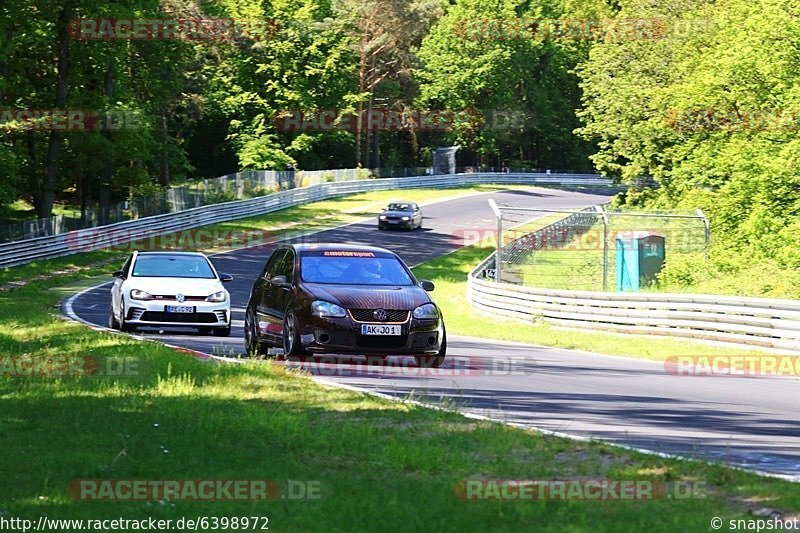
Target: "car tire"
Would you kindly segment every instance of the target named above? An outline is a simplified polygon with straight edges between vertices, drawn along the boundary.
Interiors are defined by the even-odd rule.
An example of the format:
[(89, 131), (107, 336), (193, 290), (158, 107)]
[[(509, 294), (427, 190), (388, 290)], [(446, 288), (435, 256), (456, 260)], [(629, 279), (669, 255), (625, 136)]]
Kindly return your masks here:
[(293, 312), (289, 312), (284, 320), (283, 331), (283, 349), (285, 358), (306, 356), (309, 354), (303, 350), (300, 341), (300, 333), (296, 317)]
[(109, 327), (114, 330), (120, 330), (120, 324), (118, 320), (116, 318), (114, 313), (113, 304), (112, 304), (110, 308), (109, 315)]
[(378, 225), (378, 230), (385, 230), (385, 227), (380, 225)]
[(129, 333), (135, 332), (136, 327), (128, 324), (125, 320), (126, 313), (125, 310), (124, 299), (121, 302), (121, 317), (119, 322), (120, 328), (119, 326), (120, 331), (124, 332)]
[(418, 224), (417, 229), (421, 229), (423, 228), (423, 224), (422, 220), (420, 220), (419, 225)]
[(264, 355), (268, 355), (269, 346), (265, 345), (265, 343), (259, 340), (256, 328), (256, 323), (254, 311), (249, 308), (245, 316), (244, 334), (245, 350), (248, 356), (253, 357), (258, 357)]
[(427, 368), (438, 368), (442, 366), (446, 358), (447, 344), (446, 330), (443, 329), (442, 341), (439, 352), (435, 355), (426, 355), (414, 356), (418, 367)]

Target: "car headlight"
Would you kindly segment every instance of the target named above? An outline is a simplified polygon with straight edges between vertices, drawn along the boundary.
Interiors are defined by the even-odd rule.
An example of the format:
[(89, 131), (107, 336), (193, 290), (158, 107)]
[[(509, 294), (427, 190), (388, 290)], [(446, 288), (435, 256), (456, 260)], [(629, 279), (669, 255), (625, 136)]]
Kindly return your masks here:
[(226, 299), (225, 291), (219, 291), (207, 297), (206, 300), (208, 302), (224, 302)]
[(311, 307), (312, 315), (319, 317), (345, 317), (346, 315), (345, 311), (341, 306), (331, 303), (323, 301), (313, 301)]
[(135, 289), (130, 290), (130, 298), (134, 300), (152, 300), (155, 298), (149, 293), (141, 290)]
[(414, 318), (421, 319), (437, 319), (439, 315), (438, 314), (436, 306), (431, 303), (427, 303), (429, 304), (424, 304), (414, 309), (413, 314)]
[(387, 216), (385, 215), (380, 215), (379, 219), (382, 220), (386, 220), (387, 218)]
[(411, 218), (407, 216), (403, 216), (402, 219), (404, 221), (409, 221), (410, 219)]

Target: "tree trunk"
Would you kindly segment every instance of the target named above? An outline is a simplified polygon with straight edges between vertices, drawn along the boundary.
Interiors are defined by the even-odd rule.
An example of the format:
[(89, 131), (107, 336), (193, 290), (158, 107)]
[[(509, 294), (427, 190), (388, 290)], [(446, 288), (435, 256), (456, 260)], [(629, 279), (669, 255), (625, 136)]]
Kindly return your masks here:
[[(72, 0), (67, 0), (61, 12), (58, 22), (58, 57), (55, 108), (60, 109), (65, 106), (67, 97), (70, 71), (70, 37), (67, 31), (67, 27), (72, 16)], [(60, 131), (53, 129), (49, 135), (47, 151), (45, 162), (45, 176), (40, 198), (36, 206), (38, 218), (46, 218), (51, 216), (54, 202), (58, 175), (58, 162), (63, 138)]]
[[(113, 160), (113, 154), (110, 149), (104, 153), (103, 165), (101, 173), (99, 201), (99, 224), (104, 225), (109, 223), (109, 212), (111, 207)], [(112, 101), (112, 97), (115, 89), (115, 60), (113, 54), (113, 49), (111, 49), (109, 61), (105, 75), (104, 86), (104, 93), (107, 102)], [(107, 141), (110, 148), (112, 134), (110, 127), (109, 121), (105, 120), (102, 127), (102, 135)]]
[(372, 123), (371, 116), (374, 105), (374, 95), (371, 91), (367, 105), (365, 141), (364, 158), (364, 166), (369, 168), (371, 164), (371, 141), (376, 132), (372, 129), (376, 126)]
[(160, 124), (162, 132), (162, 153), (159, 178), (160, 178), (160, 184), (165, 188), (169, 187), (170, 183), (169, 151), (169, 142), (168, 125), (166, 111), (162, 109), (160, 120)]

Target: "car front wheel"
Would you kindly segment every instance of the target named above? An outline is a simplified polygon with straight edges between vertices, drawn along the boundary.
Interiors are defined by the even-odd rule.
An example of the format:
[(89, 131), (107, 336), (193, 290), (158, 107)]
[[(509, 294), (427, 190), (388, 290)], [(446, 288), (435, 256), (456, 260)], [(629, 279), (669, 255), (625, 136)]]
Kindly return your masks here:
[(121, 300), (120, 307), (121, 305), (120, 312), (121, 317), (119, 323), (120, 327), (119, 329), (124, 332), (134, 332), (136, 328), (133, 326), (127, 324), (125, 319), (126, 315), (125, 305), (124, 304), (124, 300)]
[(286, 316), (283, 327), (283, 343), (284, 357), (288, 358), (292, 357), (304, 356), (308, 354), (302, 348), (300, 341), (300, 332), (298, 323), (294, 313), (289, 312)]
[(113, 303), (110, 307), (109, 318), (109, 327), (114, 330), (120, 330), (120, 324), (116, 317), (114, 312)]

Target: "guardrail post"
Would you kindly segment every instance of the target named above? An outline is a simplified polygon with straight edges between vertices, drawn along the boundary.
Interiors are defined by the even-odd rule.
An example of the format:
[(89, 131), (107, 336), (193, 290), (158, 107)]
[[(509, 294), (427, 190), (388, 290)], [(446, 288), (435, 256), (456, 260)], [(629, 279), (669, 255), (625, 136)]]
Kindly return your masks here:
[(494, 200), (490, 199), (488, 201), (491, 208), (495, 214), (497, 221), (496, 249), (495, 258), (495, 281), (499, 283), (501, 281), (502, 247), (502, 213)]
[(709, 222), (702, 209), (698, 208), (697, 211), (698, 216), (701, 217), (704, 224), (705, 234), (705, 257), (707, 261), (709, 258), (710, 236), (710, 226)]
[(603, 291), (607, 291), (608, 281), (608, 229), (609, 231), (608, 222), (608, 217), (602, 205), (596, 205), (595, 208), (598, 213), (602, 216), (604, 226), (603, 237)]

